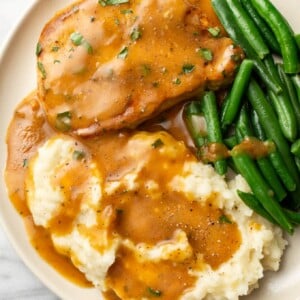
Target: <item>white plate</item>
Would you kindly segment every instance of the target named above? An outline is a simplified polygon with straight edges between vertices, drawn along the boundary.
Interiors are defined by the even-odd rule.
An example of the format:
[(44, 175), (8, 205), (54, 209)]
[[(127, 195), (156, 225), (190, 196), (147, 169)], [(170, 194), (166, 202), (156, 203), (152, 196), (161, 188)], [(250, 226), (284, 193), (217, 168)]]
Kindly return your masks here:
[[(15, 106), (36, 86), (35, 61), (35, 48), (40, 32), (47, 21), (57, 10), (74, 1), (71, 0), (40, 0), (35, 3), (21, 21), (2, 50), (0, 58), (0, 110), (1, 114), (0, 125), (0, 167), (2, 171), (5, 167), (6, 153), (5, 135), (7, 127), (12, 116)], [(56, 272), (53, 268), (43, 261), (33, 249), (28, 241), (22, 220), (16, 212), (7, 198), (6, 189), (3, 180), (1, 180), (0, 193), (0, 218), (10, 240), (20, 256), (30, 269), (52, 290), (62, 299), (78, 300), (86, 299), (91, 300), (101, 299), (100, 293), (93, 289), (83, 289), (71, 283)], [(286, 251), (281, 269), (278, 273), (267, 273), (265, 278), (260, 283), (261, 287), (250, 296), (242, 298), (246, 300), (300, 300), (300, 258), (299, 254), (300, 244), (300, 230), (298, 230), (290, 240), (290, 245)], [(273, 0), (276, 5), (288, 19), (296, 32), (300, 32), (299, 0), (291, 0), (287, 1)]]

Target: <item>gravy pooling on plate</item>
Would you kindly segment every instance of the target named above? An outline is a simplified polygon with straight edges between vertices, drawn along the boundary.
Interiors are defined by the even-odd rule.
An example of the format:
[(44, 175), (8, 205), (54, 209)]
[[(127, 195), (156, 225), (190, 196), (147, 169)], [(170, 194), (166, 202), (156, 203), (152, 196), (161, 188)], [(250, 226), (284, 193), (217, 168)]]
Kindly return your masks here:
[[(182, 163), (187, 160), (194, 160), (193, 155), (187, 151), (183, 151), (182, 156), (174, 158), (167, 171), (163, 172), (156, 172), (157, 168), (167, 162), (165, 157), (161, 157), (150, 143), (149, 153), (152, 157), (139, 180), (142, 187), (142, 182), (152, 179), (159, 184), (163, 199), (150, 202), (147, 198), (147, 186), (137, 192), (127, 194), (121, 186), (118, 191), (102, 200), (101, 210), (112, 205), (117, 213), (115, 218), (119, 218), (112, 230), (136, 243), (147, 243), (151, 245), (170, 239), (176, 230), (181, 228), (191, 233), (191, 243), (195, 251), (203, 254), (205, 261), (215, 268), (230, 258), (239, 246), (240, 240), (240, 234), (235, 224), (220, 224), (219, 219), (223, 214), (222, 210), (215, 208), (213, 196), (206, 206), (190, 200), (176, 192), (170, 194), (169, 190), (164, 191), (167, 184), (175, 174), (179, 173)], [(85, 285), (87, 284), (83, 277), (79, 276), (63, 256), (59, 256), (53, 246), (49, 233), (41, 227), (34, 224), (26, 203), (26, 192), (24, 183), (29, 161), (36, 153), (36, 149), (57, 133), (50, 128), (38, 103), (34, 92), (16, 109), (15, 116), (10, 126), (7, 137), (9, 155), (7, 165), (6, 178), (12, 201), (25, 220), (32, 243), (39, 253), (51, 264), (70, 279)], [(143, 157), (130, 158), (132, 149), (128, 149), (127, 144), (132, 133), (125, 132), (108, 134), (99, 138), (83, 140), (86, 147), (87, 155), (91, 155), (103, 169), (105, 176), (105, 181), (109, 182), (122, 176), (136, 165), (136, 160), (143, 161)], [(166, 292), (166, 299), (174, 297), (180, 292), (194, 283), (195, 279), (187, 274), (188, 266), (196, 263), (193, 259), (173, 268), (172, 263), (140, 265), (128, 250), (123, 248), (119, 250), (122, 258), (124, 254), (131, 262), (131, 266), (137, 265), (135, 272), (142, 274), (142, 270), (147, 270), (156, 274), (155, 278), (150, 279), (156, 287), (161, 285), (161, 290), (165, 291), (167, 287), (172, 284), (174, 288), (170, 295)], [(112, 286), (123, 284), (134, 286), (135, 297), (140, 297), (140, 293), (148, 288), (134, 278), (138, 275), (133, 273), (131, 278), (123, 275), (129, 272), (123, 259), (119, 258), (109, 271), (108, 280)], [(58, 233), (70, 231), (73, 226), (69, 224), (75, 218), (77, 211), (73, 211), (73, 215), (65, 211), (64, 206), (61, 217), (57, 215), (52, 226)], [(160, 282), (160, 273), (166, 278), (164, 282)], [(174, 280), (179, 283), (179, 287), (174, 286)], [(182, 285), (180, 279), (184, 281), (184, 277), (187, 283)], [(179, 135), (181, 130), (176, 128)], [(74, 177), (75, 172), (69, 175)], [(82, 170), (77, 170), (79, 175)]]

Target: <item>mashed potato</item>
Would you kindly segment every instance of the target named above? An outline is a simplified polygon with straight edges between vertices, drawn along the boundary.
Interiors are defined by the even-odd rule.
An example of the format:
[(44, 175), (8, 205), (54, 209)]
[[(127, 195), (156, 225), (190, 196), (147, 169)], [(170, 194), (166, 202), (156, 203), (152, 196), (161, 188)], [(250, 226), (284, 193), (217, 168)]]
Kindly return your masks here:
[[(165, 132), (147, 133), (141, 132), (128, 137), (119, 149), (115, 149), (118, 159), (126, 162), (113, 167), (106, 165), (77, 140), (61, 135), (55, 136), (44, 144), (29, 164), (29, 173), (26, 183), (28, 205), (32, 213), (35, 223), (48, 229), (57, 251), (70, 257), (75, 266), (81, 270), (92, 283), (104, 293), (112, 293), (123, 299), (145, 299), (158, 296), (162, 299), (181, 299), (188, 300), (211, 299), (237, 299), (241, 295), (245, 295), (258, 286), (258, 280), (263, 277), (263, 270), (277, 270), (286, 243), (280, 229), (257, 215), (244, 205), (237, 195), (236, 190), (250, 191), (242, 176), (236, 176), (233, 180), (227, 181), (216, 173), (212, 167), (197, 161), (181, 142), (176, 141)], [(110, 174), (114, 167), (114, 177)]]

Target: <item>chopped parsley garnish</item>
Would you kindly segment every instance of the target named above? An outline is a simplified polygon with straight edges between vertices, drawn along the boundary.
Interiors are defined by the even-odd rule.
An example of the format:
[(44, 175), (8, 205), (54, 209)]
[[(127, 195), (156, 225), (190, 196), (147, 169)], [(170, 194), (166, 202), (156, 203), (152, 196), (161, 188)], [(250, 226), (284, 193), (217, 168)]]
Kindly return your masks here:
[(46, 75), (46, 71), (44, 67), (43, 63), (39, 62), (37, 64), (38, 68), (42, 75), (42, 79), (45, 79), (47, 74)]
[(28, 167), (28, 159), (23, 159), (23, 163), (22, 167), (24, 168)]
[(186, 74), (190, 73), (194, 71), (195, 67), (193, 64), (184, 64), (182, 68), (183, 73)]
[(71, 121), (72, 115), (70, 111), (67, 111), (57, 114), (56, 119), (56, 128), (61, 131), (67, 131), (71, 129)]
[(120, 52), (117, 57), (120, 59), (126, 59), (128, 55), (128, 47), (124, 47)]
[(61, 62), (60, 60), (54, 60), (53, 64), (54, 62), (54, 64), (58, 63), (62, 63)]
[(103, 6), (109, 6), (122, 4), (127, 3), (129, 3), (129, 0), (100, 0), (97, 2)]
[(80, 46), (80, 45), (84, 46), (89, 54), (91, 54), (93, 53), (93, 49), (91, 45), (85, 40), (81, 33), (77, 32), (73, 32), (70, 36), (70, 38), (72, 42), (75, 46)]
[(175, 78), (172, 82), (173, 82), (173, 84), (177, 85), (181, 84), (181, 80), (179, 78)]
[(223, 224), (225, 223), (230, 224), (232, 224), (232, 221), (225, 215), (221, 215), (219, 218), (219, 222)]
[(119, 19), (115, 18), (114, 22), (116, 25), (120, 25), (120, 23)]
[(93, 53), (93, 49), (91, 45), (86, 41), (84, 41), (83, 45), (86, 49), (88, 53), (88, 54), (92, 54)]
[(70, 38), (74, 45), (78, 46), (82, 44), (84, 40), (84, 38), (81, 33), (77, 32), (73, 32), (70, 36)]
[(52, 49), (53, 52), (57, 52), (60, 48), (59, 46), (53, 46)]
[(208, 28), (209, 33), (214, 37), (219, 37), (221, 32), (221, 29), (218, 27), (212, 27)]
[(145, 64), (143, 64), (142, 67), (142, 76), (144, 77), (148, 76), (151, 72), (151, 67), (149, 65)]
[(159, 297), (162, 295), (162, 292), (159, 290), (154, 289), (150, 287), (148, 287), (148, 292), (152, 295), (150, 296)]
[(125, 14), (133, 14), (133, 10), (129, 9), (124, 9), (120, 11), (122, 12), (120, 13)]
[(42, 47), (40, 43), (37, 43), (36, 48), (36, 53), (35, 51), (37, 57), (38, 56), (40, 55), (42, 51)]
[(74, 160), (82, 160), (85, 156), (85, 152), (80, 150), (76, 150), (74, 151), (72, 156)]
[(154, 148), (155, 149), (160, 147), (164, 145), (164, 143), (160, 138), (158, 139), (151, 144), (152, 148)]
[(135, 41), (141, 38), (142, 34), (140, 29), (138, 28), (134, 28), (130, 36), (131, 40), (134, 41)]
[(213, 54), (211, 50), (206, 48), (201, 48), (197, 50), (197, 52), (201, 57), (207, 61), (212, 61), (213, 57)]

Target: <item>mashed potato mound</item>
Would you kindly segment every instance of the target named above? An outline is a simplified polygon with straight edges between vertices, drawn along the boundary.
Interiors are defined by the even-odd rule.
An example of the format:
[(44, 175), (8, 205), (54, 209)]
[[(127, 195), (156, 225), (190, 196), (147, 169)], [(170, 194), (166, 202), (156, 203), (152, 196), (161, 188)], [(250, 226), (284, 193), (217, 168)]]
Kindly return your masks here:
[[(281, 229), (273, 225), (250, 210), (238, 197), (236, 190), (250, 191), (248, 185), (240, 175), (230, 180), (218, 175), (210, 165), (205, 165), (194, 158), (182, 143), (175, 140), (165, 132), (151, 133), (140, 132), (130, 136), (119, 152), (123, 153), (130, 167), (116, 177), (108, 179), (103, 167), (79, 141), (62, 135), (55, 136), (43, 145), (29, 164), (29, 173), (26, 184), (28, 205), (33, 215), (35, 223), (48, 229), (57, 251), (70, 257), (75, 266), (80, 269), (93, 284), (103, 292), (112, 291), (122, 299), (145, 299), (153, 297), (148, 292), (159, 294), (161, 299), (177, 299), (192, 300), (208, 299), (219, 300), (224, 299), (233, 300), (247, 294), (258, 286), (258, 280), (263, 277), (264, 270), (278, 270), (281, 257), (286, 244)], [(164, 200), (165, 195), (180, 195), (188, 203), (208, 209), (214, 209), (219, 219), (211, 221), (212, 215), (207, 215), (207, 231), (213, 226), (225, 231), (234, 229), (237, 235), (237, 245), (232, 251), (231, 255), (218, 264), (214, 264), (214, 253), (195, 253), (195, 244), (192, 240), (193, 231), (184, 230), (188, 227), (178, 225), (169, 237), (163, 240), (148, 238), (143, 239), (143, 229), (146, 237), (147, 220), (162, 210), (157, 205)], [(186, 287), (179, 287), (176, 297), (158, 288), (156, 273), (166, 266), (183, 266), (188, 261), (193, 261), (184, 274), (188, 278)], [(124, 291), (124, 278), (113, 277), (115, 273), (134, 274), (135, 264), (139, 278), (129, 282), (146, 282), (147, 291), (142, 297), (133, 292)], [(117, 226), (118, 222), (133, 222), (127, 219), (127, 213), (138, 221), (139, 214), (144, 216), (136, 229), (142, 232), (133, 233)], [(135, 206), (130, 206), (134, 200), (139, 205), (150, 205), (148, 211), (134, 212)], [(213, 242), (221, 244), (215, 254), (219, 258), (223, 246), (228, 247), (222, 239)], [(149, 270), (154, 266), (156, 271), (153, 275)], [(155, 164), (155, 174), (150, 172)], [(126, 207), (130, 207), (133, 211), (127, 212)], [(169, 214), (170, 223), (173, 215)], [(156, 204), (153, 208), (150, 201)]]

